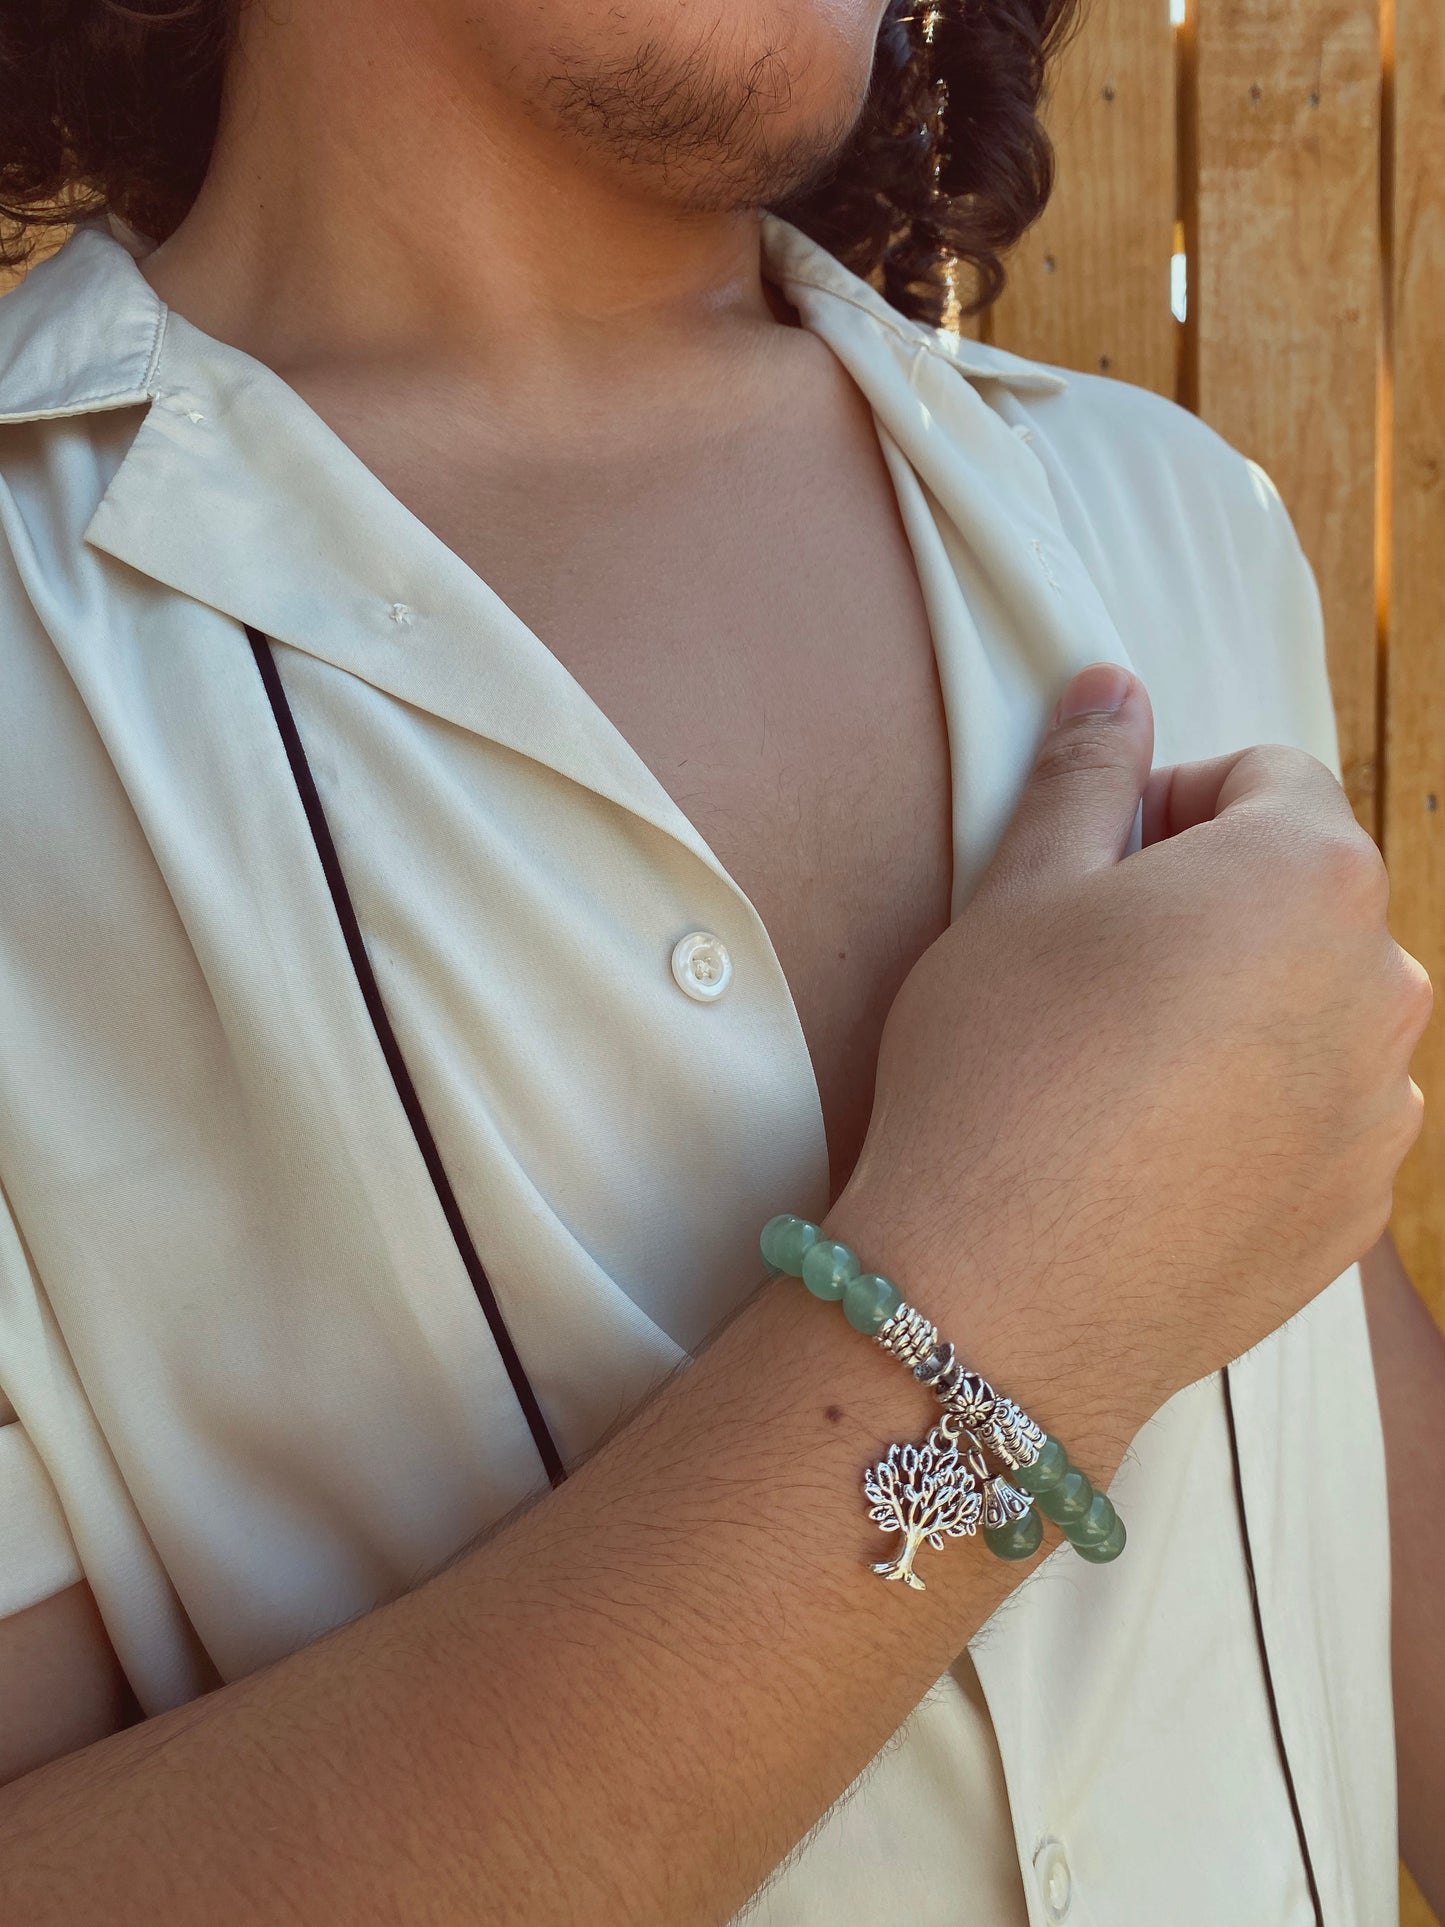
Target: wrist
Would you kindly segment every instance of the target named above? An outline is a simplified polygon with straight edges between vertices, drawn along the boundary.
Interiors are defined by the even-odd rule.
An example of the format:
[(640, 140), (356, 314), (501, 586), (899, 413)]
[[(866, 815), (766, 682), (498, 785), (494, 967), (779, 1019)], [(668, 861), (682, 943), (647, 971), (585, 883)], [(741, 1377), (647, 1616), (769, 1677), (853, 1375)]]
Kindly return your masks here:
[(924, 1207), (909, 1211), (849, 1183), (819, 1225), (823, 1235), (855, 1249), (865, 1267), (892, 1279), (907, 1300), (933, 1320), (969, 1365), (1028, 1411), (1047, 1431), (1068, 1440), (1080, 1461), (1091, 1465), (1101, 1486), (1112, 1478), (1132, 1438), (1160, 1402), (1143, 1370), (1142, 1348), (1122, 1346), (1096, 1292), (1064, 1291), (1045, 1266), (1012, 1245), (999, 1222), (975, 1217), (964, 1249)]
[(844, 1239), (826, 1235), (829, 1229), (856, 1231), (850, 1210), (835, 1208), (822, 1226), (786, 1212), (770, 1218), (760, 1235), (761, 1254), (774, 1270), (800, 1278), (808, 1292), (825, 1303), (839, 1303), (847, 1320), (930, 1390), (943, 1409), (923, 1440), (895, 1442), (863, 1481), (872, 1519), (900, 1537), (891, 1558), (872, 1564), (874, 1573), (924, 1589), (912, 1563), (923, 1545), (942, 1551), (945, 1538), (979, 1534), (996, 1558), (1012, 1563), (1031, 1558), (1044, 1542), (1044, 1520), (1053, 1520), (1079, 1557), (1092, 1564), (1110, 1564), (1126, 1549), (1127, 1529), (1104, 1488), (1123, 1448), (1104, 1449), (1103, 1484), (1096, 1485), (1064, 1439), (1045, 1425), (999, 1379), (996, 1365), (983, 1371), (975, 1344), (966, 1357), (925, 1306)]

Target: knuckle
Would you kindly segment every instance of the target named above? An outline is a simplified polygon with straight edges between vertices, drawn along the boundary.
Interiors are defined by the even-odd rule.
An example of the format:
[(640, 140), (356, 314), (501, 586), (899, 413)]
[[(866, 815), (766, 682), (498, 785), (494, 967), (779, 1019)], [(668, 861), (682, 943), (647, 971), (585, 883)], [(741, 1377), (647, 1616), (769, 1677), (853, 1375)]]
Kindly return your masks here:
[(1422, 1031), (1430, 1020), (1433, 1011), (1435, 996), (1432, 980), (1424, 966), (1408, 952), (1396, 945), (1399, 972), (1401, 980), (1399, 994), (1401, 1004), (1410, 1023)]
[(1355, 824), (1320, 832), (1308, 840), (1304, 853), (1311, 884), (1333, 905), (1366, 916), (1382, 918), (1388, 905), (1390, 886), (1387, 866), (1374, 840)]
[(1422, 1133), (1425, 1116), (1425, 1102), (1423, 1092), (1413, 1078), (1406, 1077), (1398, 1098), (1391, 1106), (1382, 1128), (1382, 1155), (1388, 1163), (1390, 1182)]
[(1241, 765), (1247, 765), (1251, 779), (1265, 782), (1268, 791), (1284, 802), (1296, 799), (1303, 793), (1318, 797), (1322, 773), (1336, 790), (1343, 794), (1333, 772), (1313, 754), (1297, 746), (1275, 742), (1252, 745), (1241, 758)]
[(1117, 731), (1084, 717), (1072, 726), (1059, 731), (1052, 737), (1037, 766), (1036, 775), (1046, 783), (1115, 768), (1119, 762)]
[(1318, 760), (1296, 746), (1273, 741), (1269, 741), (1250, 746), (1240, 761), (1247, 761), (1252, 768), (1279, 778), (1300, 777)]

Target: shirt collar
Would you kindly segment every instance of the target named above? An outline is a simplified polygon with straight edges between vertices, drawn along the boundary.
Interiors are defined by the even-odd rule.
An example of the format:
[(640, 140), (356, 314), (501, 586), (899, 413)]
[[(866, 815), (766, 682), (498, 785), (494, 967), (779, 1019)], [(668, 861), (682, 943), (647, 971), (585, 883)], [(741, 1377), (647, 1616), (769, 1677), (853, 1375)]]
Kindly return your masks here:
[(56, 253), (33, 268), (0, 305), (0, 422), (11, 423), (68, 416), (132, 405), (154, 397), (157, 365), (167, 309), (132, 259), (132, 249), (103, 218), (82, 221)]
[(1053, 393), (1068, 387), (1065, 372), (944, 329), (913, 321), (891, 305), (873, 287), (799, 229), (771, 214), (763, 215), (762, 232), (765, 259), (786, 293), (791, 289), (805, 289), (843, 303), (869, 318), (883, 334), (913, 353), (922, 348), (940, 356), (973, 381), (995, 381), (1018, 393)]
[[(417, 518), (273, 369), (170, 312), (140, 272), (131, 249), (104, 221), (88, 221), (0, 303), (0, 421), (22, 422), (150, 403), (78, 538), (184, 598), (186, 647), (229, 638), (240, 621), (478, 736), (489, 738), (605, 796), (682, 842), (725, 878), (726, 872), (644, 761), (559, 660), (487, 584)], [(834, 349), (947, 516), (987, 545), (1031, 635), (1062, 617), (1049, 598), (1068, 597), (1070, 647), (1082, 662), (1119, 653), (1088, 621), (1092, 590), (1066, 551), (1042, 469), (989, 403), (1002, 389), (1046, 393), (1065, 384), (1054, 372), (910, 322), (801, 232), (768, 216), (763, 239), (776, 280), (807, 326)], [(159, 607), (148, 623), (145, 647), (163, 654)], [(92, 624), (74, 645), (101, 648), (106, 631)]]
[[(156, 398), (162, 392), (161, 351), (169, 311), (136, 265), (146, 247), (105, 216), (82, 221), (55, 255), (37, 265), (0, 305), (0, 424), (54, 418), (128, 406)], [(1068, 385), (1062, 371), (909, 319), (817, 243), (781, 218), (767, 213), (761, 223), (765, 258), (785, 293), (792, 286), (856, 308), (899, 346), (933, 351), (973, 381), (996, 381), (1019, 393), (1051, 393)]]

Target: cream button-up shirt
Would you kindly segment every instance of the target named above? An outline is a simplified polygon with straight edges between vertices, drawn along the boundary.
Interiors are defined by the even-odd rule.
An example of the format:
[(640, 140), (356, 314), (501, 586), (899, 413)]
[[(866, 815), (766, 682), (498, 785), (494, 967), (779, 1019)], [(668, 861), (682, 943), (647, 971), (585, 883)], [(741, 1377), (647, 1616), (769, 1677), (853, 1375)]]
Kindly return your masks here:
[[(14, 1612), (85, 1576), (143, 1708), (153, 1713), (261, 1665), (408, 1586), (545, 1482), (535, 1445), (459, 1258), (372, 1031), (243, 623), (268, 634), (319, 785), (381, 989), (465, 1215), (563, 1457), (581, 1455), (756, 1285), (758, 1228), (776, 1210), (823, 1214), (829, 1175), (818, 1089), (789, 987), (758, 912), (626, 740), (538, 638), (269, 369), (168, 312), (136, 267), (136, 242), (92, 220), (0, 303), (0, 1612)], [(1141, 1432), (1112, 1489), (1131, 1531), (1125, 1558), (1095, 1569), (1060, 1548), (1027, 1579), (747, 1910), (760, 1927), (1361, 1927), (1393, 1918), (1395, 1829), (1383, 1452), (1358, 1272), (1356, 1267), (1236, 1365), (1179, 1393)], [(1151, 690), (1160, 763), (1277, 739), (1339, 764), (1315, 584), (1269, 478), (1190, 415), (1129, 385), (1050, 369), (910, 323), (796, 229), (764, 220), (767, 270), (871, 403), (929, 613), (952, 750), (955, 912), (965, 904), (1014, 807), (1056, 695), (1074, 669), (1101, 657), (1131, 664)], [(908, 1601), (880, 1587), (880, 1624)]]

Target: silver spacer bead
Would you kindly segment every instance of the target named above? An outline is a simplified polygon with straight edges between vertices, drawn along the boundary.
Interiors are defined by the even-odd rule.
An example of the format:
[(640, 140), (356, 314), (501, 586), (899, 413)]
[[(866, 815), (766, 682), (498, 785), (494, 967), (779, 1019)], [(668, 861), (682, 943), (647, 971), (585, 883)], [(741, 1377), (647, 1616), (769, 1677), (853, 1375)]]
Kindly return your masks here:
[(914, 1369), (914, 1375), (923, 1383), (931, 1387), (940, 1400), (948, 1404), (964, 1372), (951, 1341), (937, 1346)]
[(1037, 1459), (1046, 1435), (1013, 1401), (1001, 1395), (979, 1374), (966, 1369), (951, 1342), (941, 1341), (937, 1326), (916, 1308), (904, 1302), (875, 1335), (876, 1341), (933, 1391), (960, 1428), (972, 1435), (978, 1447), (991, 1452), (1011, 1469), (1026, 1467)]
[(1000, 1398), (994, 1417), (994, 1425), (1000, 1440), (998, 1453), (1016, 1468), (1028, 1467), (1038, 1459), (1047, 1435), (1043, 1429), (1011, 1399)]
[(903, 1303), (875, 1334), (876, 1342), (911, 1370), (937, 1346), (938, 1328), (913, 1306)]

